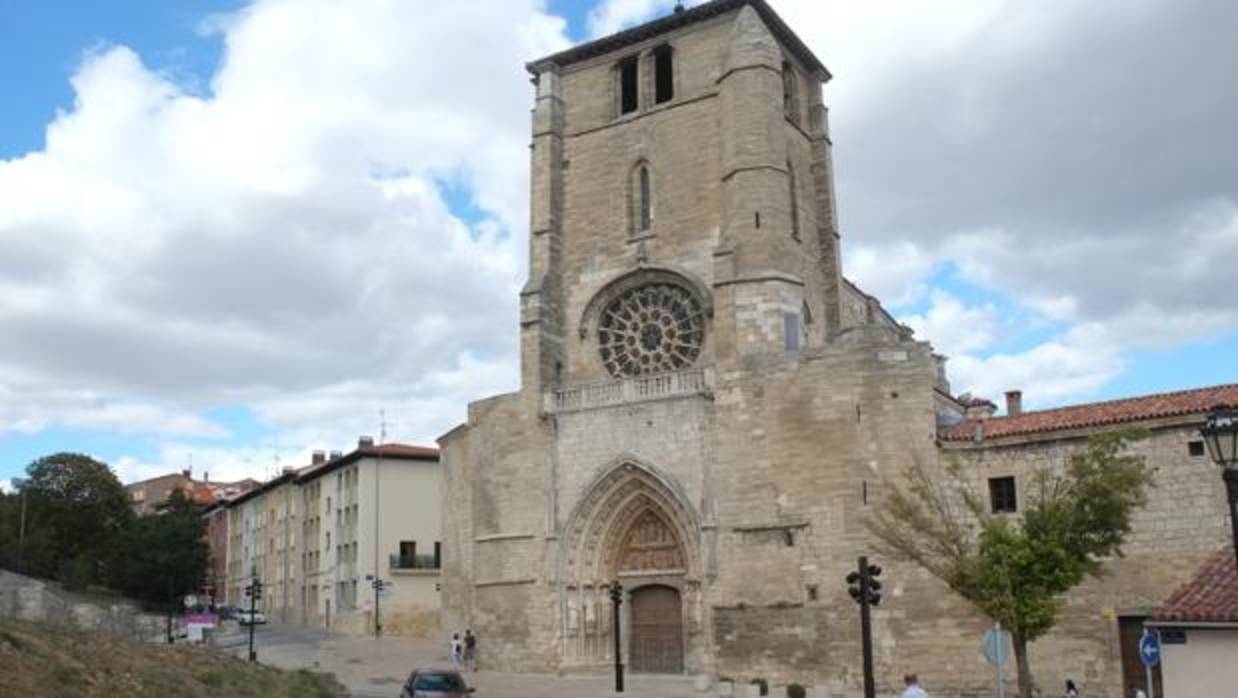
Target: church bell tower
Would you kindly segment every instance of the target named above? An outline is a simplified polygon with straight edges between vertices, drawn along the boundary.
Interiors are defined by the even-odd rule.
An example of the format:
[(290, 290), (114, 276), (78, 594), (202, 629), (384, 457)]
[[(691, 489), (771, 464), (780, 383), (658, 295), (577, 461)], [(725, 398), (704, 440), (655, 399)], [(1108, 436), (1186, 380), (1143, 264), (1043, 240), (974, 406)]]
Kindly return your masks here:
[(736, 366), (748, 358), (798, 351), (809, 345), (827, 343), (840, 328), (840, 261), (827, 114), (820, 92), (829, 72), (764, 2), (716, 1), (528, 64), (537, 91), (532, 121), (529, 279), (521, 295), (522, 384), (534, 394), (570, 385), (691, 369)]

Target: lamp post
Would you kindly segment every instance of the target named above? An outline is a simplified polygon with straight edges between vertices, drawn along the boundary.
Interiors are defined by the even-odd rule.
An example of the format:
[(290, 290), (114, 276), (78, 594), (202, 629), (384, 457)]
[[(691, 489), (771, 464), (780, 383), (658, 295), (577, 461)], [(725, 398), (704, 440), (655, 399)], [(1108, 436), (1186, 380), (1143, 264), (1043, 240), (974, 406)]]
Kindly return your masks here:
[(1213, 408), (1200, 432), (1214, 463), (1223, 469), (1222, 475), (1227, 489), (1227, 497), (1236, 563), (1238, 563), (1238, 408), (1227, 405), (1219, 405)]
[(620, 629), (620, 606), (622, 602), (623, 589), (619, 581), (615, 579), (609, 587), (609, 595), (612, 602), (613, 617), (612, 617), (614, 648), (615, 674), (615, 692), (620, 693), (624, 692), (624, 683)]
[(251, 582), (245, 589), (245, 594), (249, 597), (250, 603), (250, 608), (248, 620), (249, 630), (249, 641), (248, 659), (251, 663), (257, 661), (257, 655), (254, 649), (254, 631), (257, 601), (262, 598), (263, 584), (259, 579), (257, 579), (256, 568), (251, 573)]

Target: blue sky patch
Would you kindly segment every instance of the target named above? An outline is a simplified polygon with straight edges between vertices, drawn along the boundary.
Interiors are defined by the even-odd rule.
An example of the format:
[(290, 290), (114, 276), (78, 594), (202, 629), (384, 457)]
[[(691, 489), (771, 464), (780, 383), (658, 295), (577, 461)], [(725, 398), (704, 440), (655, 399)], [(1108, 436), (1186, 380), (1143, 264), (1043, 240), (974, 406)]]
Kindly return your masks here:
[(220, 59), (223, 44), (219, 35), (205, 35), (198, 30), (203, 20), (211, 15), (232, 11), (246, 4), (238, 0), (204, 0), (192, 3), (170, 2), (166, 0), (126, 0), (122, 3), (63, 0), (15, 1), (0, 2), (0, 94), (4, 94), (4, 115), (0, 122), (4, 135), (0, 142), (0, 158), (10, 159), (44, 147), (46, 126), (59, 110), (69, 110), (75, 99), (69, 79), (87, 52), (100, 46), (120, 44), (134, 49), (148, 66), (167, 75), (192, 92), (203, 92)]

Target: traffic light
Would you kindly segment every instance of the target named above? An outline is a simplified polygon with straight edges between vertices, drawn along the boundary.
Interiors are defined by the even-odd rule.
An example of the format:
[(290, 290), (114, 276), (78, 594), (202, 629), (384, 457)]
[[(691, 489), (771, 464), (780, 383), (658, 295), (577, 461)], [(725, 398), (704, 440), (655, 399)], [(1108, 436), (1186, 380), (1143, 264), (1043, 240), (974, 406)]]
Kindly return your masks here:
[(846, 581), (849, 586), (848, 590), (852, 599), (858, 603), (862, 603), (866, 596), (867, 604), (875, 606), (880, 604), (882, 584), (875, 578), (881, 575), (882, 570), (879, 566), (868, 564), (863, 569), (863, 574), (859, 571), (852, 571), (846, 577)]
[(865, 698), (875, 698), (876, 694), (873, 666), (870, 607), (880, 604), (882, 584), (876, 578), (881, 575), (882, 569), (877, 565), (869, 564), (866, 557), (860, 557), (856, 570), (847, 574), (846, 579), (850, 596), (860, 606)]
[(867, 586), (870, 605), (874, 606), (879, 605), (881, 598), (881, 593), (882, 583), (875, 578), (881, 575), (882, 570), (880, 566), (869, 564), (866, 570), (868, 579)]

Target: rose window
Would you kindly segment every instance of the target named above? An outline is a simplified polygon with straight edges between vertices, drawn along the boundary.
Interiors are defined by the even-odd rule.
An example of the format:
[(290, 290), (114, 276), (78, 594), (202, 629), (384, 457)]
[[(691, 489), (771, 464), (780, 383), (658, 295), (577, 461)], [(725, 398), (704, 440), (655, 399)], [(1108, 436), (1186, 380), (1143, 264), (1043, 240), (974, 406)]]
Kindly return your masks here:
[(610, 302), (603, 310), (597, 331), (602, 361), (613, 376), (631, 376), (669, 371), (691, 365), (699, 355), (704, 337), (703, 314), (699, 303), (690, 293), (681, 287), (669, 284), (650, 284), (630, 290)]

